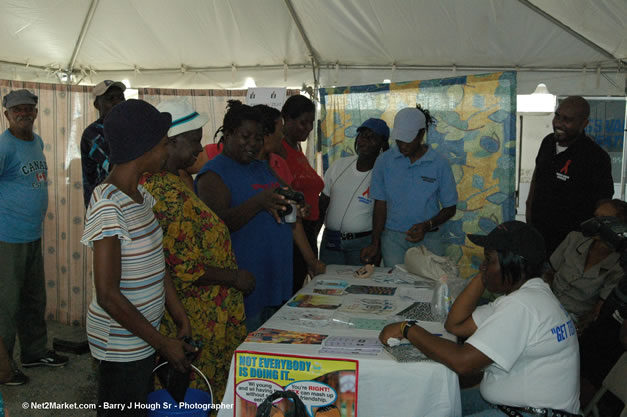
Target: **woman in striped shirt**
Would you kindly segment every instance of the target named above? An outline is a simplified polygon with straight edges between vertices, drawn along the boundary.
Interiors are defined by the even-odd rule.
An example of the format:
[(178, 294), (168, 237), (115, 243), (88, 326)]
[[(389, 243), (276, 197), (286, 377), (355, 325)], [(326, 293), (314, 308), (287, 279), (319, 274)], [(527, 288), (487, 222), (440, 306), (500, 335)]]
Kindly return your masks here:
[[(170, 113), (161, 113), (148, 103), (138, 100), (129, 100), (114, 107), (106, 118), (104, 124), (105, 136), (110, 146), (111, 162), (116, 164), (105, 181), (95, 188), (87, 212), (82, 243), (93, 248), (94, 296), (88, 310), (87, 331), (91, 353), (99, 362), (98, 404), (145, 403), (152, 388), (152, 374), (156, 350), (181, 372), (190, 367), (184, 353), (195, 349), (180, 339), (191, 334), (189, 321), (166, 269), (162, 243), (162, 231), (152, 211), (155, 200), (139, 183), (142, 173), (161, 171), (167, 158), (167, 134), (171, 121)], [(177, 339), (166, 337), (157, 331), (166, 307), (178, 329)], [(112, 410), (99, 407), (97, 416), (145, 416), (146, 409)]]

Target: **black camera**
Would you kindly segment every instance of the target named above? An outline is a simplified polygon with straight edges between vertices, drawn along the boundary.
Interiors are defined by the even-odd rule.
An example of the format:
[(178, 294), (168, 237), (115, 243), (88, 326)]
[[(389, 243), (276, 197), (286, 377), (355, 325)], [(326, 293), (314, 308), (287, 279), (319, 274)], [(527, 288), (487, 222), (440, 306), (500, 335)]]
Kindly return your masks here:
[[(305, 199), (303, 193), (287, 188), (280, 187), (276, 188), (274, 192), (283, 196), (288, 200), (294, 201), (298, 205), (303, 205)], [(280, 212), (280, 215), (283, 217), (290, 214), (293, 209), (291, 205), (286, 205), (286, 210)]]
[(599, 318), (613, 320), (611, 317), (614, 311), (618, 310), (623, 317), (627, 317), (627, 225), (620, 220), (614, 217), (594, 217), (580, 224), (582, 233), (586, 236), (599, 236), (601, 240), (608, 244), (612, 249), (620, 254), (619, 262), (625, 274), (606, 299), (599, 315)]
[(601, 240), (608, 244), (615, 252), (623, 252), (627, 247), (627, 225), (615, 217), (594, 217), (580, 224), (581, 230), (584, 236), (599, 236)]

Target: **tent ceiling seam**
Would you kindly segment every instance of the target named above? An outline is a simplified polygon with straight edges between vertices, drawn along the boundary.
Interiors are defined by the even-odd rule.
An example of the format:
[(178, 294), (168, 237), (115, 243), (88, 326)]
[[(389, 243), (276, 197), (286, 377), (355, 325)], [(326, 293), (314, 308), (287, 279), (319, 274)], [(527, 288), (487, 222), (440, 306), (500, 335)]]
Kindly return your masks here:
[(532, 3), (528, 0), (519, 0), (517, 1), (531, 10), (559, 27), (577, 39), (586, 44), (607, 57), (618, 62), (622, 62), (623, 65), (627, 63), (621, 59), (615, 56), (610, 52), (605, 49), (573, 29)]
[(74, 66), (77, 58), (90, 25), (96, 10), (99, 0), (92, 0), (86, 16), (82, 26), (81, 31), (78, 38), (67, 69), (70, 73), (74, 70)]

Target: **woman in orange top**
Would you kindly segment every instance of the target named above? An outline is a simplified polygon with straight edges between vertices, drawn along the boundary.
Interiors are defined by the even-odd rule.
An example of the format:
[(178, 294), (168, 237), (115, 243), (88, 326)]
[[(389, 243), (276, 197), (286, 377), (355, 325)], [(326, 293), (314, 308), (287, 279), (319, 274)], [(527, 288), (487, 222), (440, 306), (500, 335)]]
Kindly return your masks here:
[[(284, 121), (285, 137), (283, 141), (283, 146), (279, 153), (286, 161), (293, 177), (292, 188), (303, 193), (305, 197), (305, 201), (311, 208), (309, 215), (303, 219), (303, 226), (312, 249), (317, 257), (317, 229), (316, 225), (319, 215), (318, 201), (320, 193), (324, 187), (324, 183), (322, 179), (311, 166), (302, 151), (300, 143), (306, 140), (313, 128), (315, 117), (315, 104), (303, 95), (296, 95), (288, 98), (284, 104), (281, 111)], [(294, 276), (293, 291), (297, 292), (302, 286), (307, 272), (307, 265), (299, 250), (295, 246), (294, 251)]]

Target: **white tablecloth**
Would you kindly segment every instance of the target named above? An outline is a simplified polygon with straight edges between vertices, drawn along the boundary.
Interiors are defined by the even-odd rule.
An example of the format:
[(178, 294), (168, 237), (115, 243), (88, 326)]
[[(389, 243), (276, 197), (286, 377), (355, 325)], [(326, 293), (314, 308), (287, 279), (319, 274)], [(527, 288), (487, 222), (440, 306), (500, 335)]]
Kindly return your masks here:
[[(321, 345), (258, 343), (242, 343), (237, 350), (309, 356), (354, 359), (359, 360), (359, 373), (357, 403), (357, 417), (442, 417), (461, 416), (461, 404), (459, 384), (457, 375), (445, 366), (435, 362), (418, 362), (400, 363), (384, 350), (376, 356), (329, 354), (319, 353)], [(318, 276), (298, 294), (312, 294), (315, 283), (320, 279), (347, 280), (349, 284), (366, 285), (393, 286), (399, 287), (394, 296), (361, 295), (357, 298), (382, 298), (393, 300), (395, 304), (394, 312), (399, 312), (410, 305), (415, 301), (398, 294), (409, 294), (424, 301), (430, 299), (431, 290), (417, 290), (408, 285), (376, 282), (371, 279), (354, 279), (345, 273), (347, 267), (330, 265), (327, 274)], [(330, 325), (318, 328), (306, 327), (275, 318), (296, 311), (307, 311), (308, 309), (285, 306), (261, 327), (341, 336), (377, 337), (379, 332), (370, 330), (358, 330)], [(223, 404), (234, 404), (234, 367), (232, 361)], [(431, 322), (419, 322), (428, 330), (454, 341), (454, 337), (446, 332), (441, 323)], [(219, 411), (218, 417), (234, 416), (234, 410), (223, 409)], [(362, 318), (387, 318), (382, 315), (369, 315), (363, 314)], [(387, 268), (380, 268), (376, 270), (380, 276), (389, 272)], [(341, 298), (357, 297), (353, 295)], [(354, 318), (357, 314), (350, 313)]]

